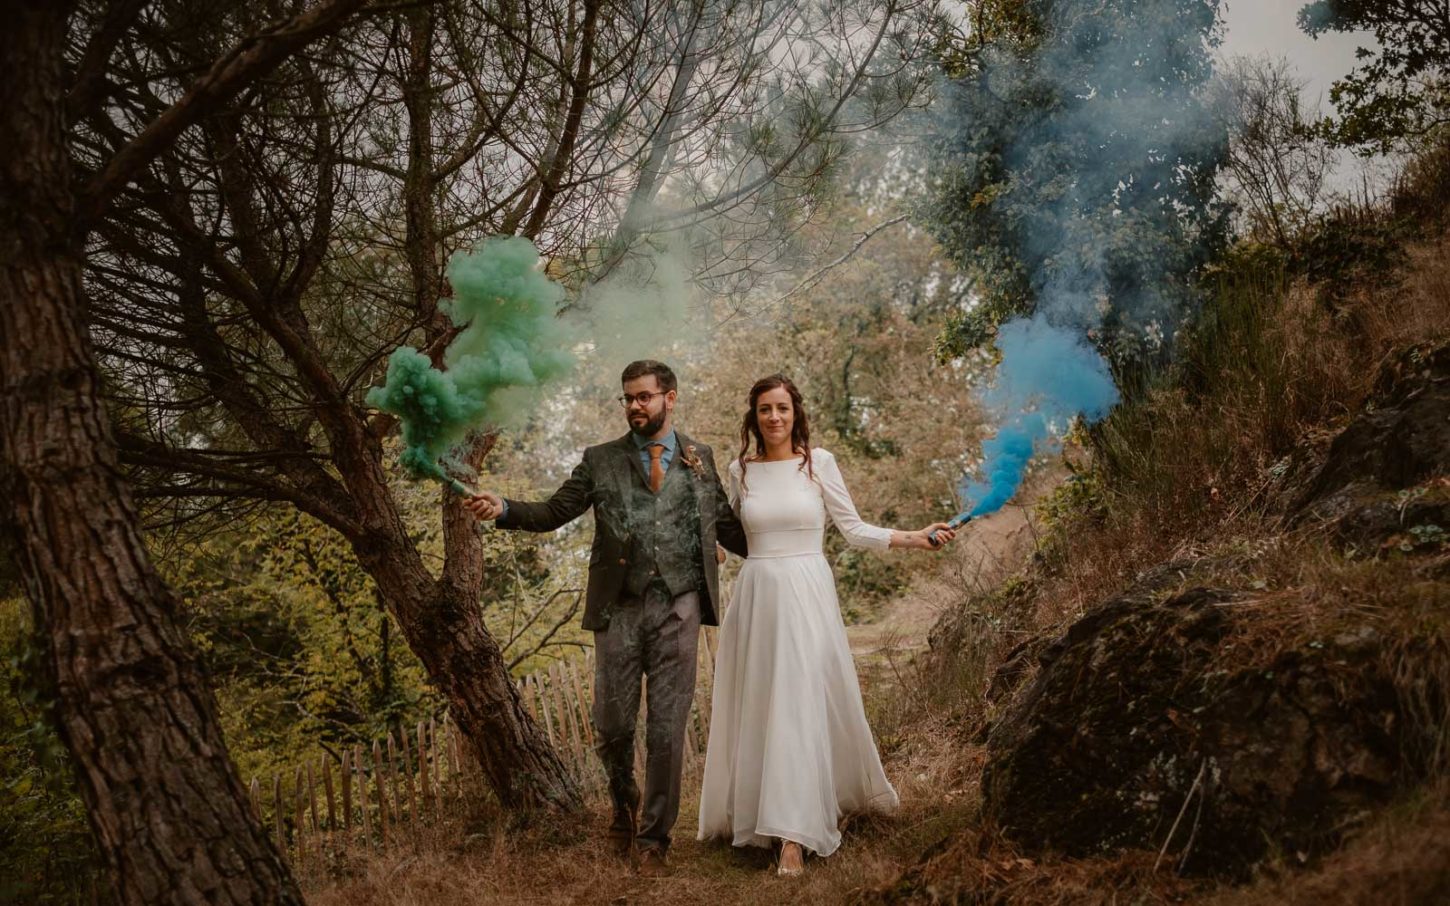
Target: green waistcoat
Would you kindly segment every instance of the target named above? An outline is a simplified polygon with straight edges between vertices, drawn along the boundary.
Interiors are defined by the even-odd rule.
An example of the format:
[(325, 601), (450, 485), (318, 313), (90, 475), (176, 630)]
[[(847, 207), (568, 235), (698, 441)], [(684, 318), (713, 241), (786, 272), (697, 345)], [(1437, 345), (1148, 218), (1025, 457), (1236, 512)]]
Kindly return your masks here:
[(705, 588), (700, 544), (698, 496), (686, 470), (671, 467), (657, 495), (640, 481), (628, 482), (624, 504), (629, 566), (625, 583), (626, 591), (640, 598), (651, 581), (658, 577), (664, 581), (672, 596)]

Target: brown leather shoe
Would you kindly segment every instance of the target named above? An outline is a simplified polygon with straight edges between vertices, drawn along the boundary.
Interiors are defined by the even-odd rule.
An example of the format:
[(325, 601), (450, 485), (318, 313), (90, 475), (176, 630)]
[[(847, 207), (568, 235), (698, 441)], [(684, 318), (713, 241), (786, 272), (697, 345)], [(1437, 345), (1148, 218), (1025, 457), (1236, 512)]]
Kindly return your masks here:
[(611, 830), (607, 836), (610, 852), (615, 856), (621, 858), (629, 858), (633, 855), (634, 843), (633, 836)]
[(658, 848), (651, 847), (639, 850), (638, 873), (645, 877), (656, 877), (667, 873), (669, 868), (666, 852)]

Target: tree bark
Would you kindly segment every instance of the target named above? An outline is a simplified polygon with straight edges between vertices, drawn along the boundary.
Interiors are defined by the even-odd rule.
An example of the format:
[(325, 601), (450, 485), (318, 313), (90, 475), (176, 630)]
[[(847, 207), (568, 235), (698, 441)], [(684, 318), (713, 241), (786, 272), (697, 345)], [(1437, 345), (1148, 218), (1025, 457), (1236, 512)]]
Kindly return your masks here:
[(415, 547), (405, 539), (381, 540), (353, 544), (363, 567), (373, 577), (412, 650), (417, 654), (432, 680), (446, 696), (453, 719), (474, 752), (491, 788), (504, 807), (519, 810), (547, 808), (573, 813), (583, 807), (579, 790), (537, 722), (529, 714), (512, 682), (500, 646), (484, 626), (476, 590), (434, 579), (425, 569)]
[(66, 146), (64, 48), (69, 10), (65, 4), (7, 3), (0, 56), (0, 123), (11, 149), (0, 164), (0, 249), (0, 492), (14, 511), (6, 527), (13, 535), (36, 624), (45, 639), (45, 670), (56, 694), (54, 715), (60, 737), (71, 754), (92, 827), (121, 903), (302, 903), (301, 892), (251, 809), (226, 747), (207, 680), (176, 619), (178, 601), (156, 574), (137, 529), (137, 512), (120, 473), (84, 315), (75, 177)]

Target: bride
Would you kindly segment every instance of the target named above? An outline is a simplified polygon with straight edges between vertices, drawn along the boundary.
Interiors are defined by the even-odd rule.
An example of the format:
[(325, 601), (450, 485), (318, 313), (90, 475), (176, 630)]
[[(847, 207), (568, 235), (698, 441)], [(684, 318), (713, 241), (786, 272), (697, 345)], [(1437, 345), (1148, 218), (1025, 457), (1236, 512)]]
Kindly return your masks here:
[(778, 874), (795, 876), (803, 871), (803, 848), (825, 857), (840, 845), (839, 818), (847, 812), (895, 809), (899, 798), (884, 774), (866, 718), (830, 568), (821, 549), (828, 518), (853, 546), (883, 550), (892, 546), (932, 551), (955, 534), (942, 522), (911, 533), (873, 526), (860, 520), (832, 453), (809, 445), (809, 427), (800, 392), (787, 377), (777, 374), (758, 381), (751, 389), (739, 458), (729, 466), (729, 498), (747, 533), (749, 555), (737, 579), (721, 629), (699, 820), (699, 839), (725, 838), (737, 846), (780, 846)]

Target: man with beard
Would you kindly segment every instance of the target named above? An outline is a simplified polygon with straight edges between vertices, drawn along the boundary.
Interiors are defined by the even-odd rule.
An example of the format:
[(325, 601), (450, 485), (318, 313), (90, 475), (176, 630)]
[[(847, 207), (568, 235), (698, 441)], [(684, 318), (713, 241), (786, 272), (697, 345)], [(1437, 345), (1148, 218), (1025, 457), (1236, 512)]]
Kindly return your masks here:
[[(674, 429), (672, 415), (678, 393), (674, 372), (660, 361), (644, 360), (628, 364), (621, 377), (629, 434), (611, 442), (587, 448), (570, 478), (545, 502), (522, 502), (483, 492), (465, 503), (480, 520), (495, 519), (497, 527), (542, 532), (553, 531), (593, 508), (595, 525), (582, 627), (595, 633), (596, 669), (592, 715), (598, 752), (609, 779), (614, 815), (607, 835), (618, 855), (637, 859), (642, 873), (662, 871), (679, 807), (686, 728), (694, 693), (699, 626), (718, 625), (717, 543), (744, 557), (746, 537), (718, 477), (711, 450)], [(642, 676), (647, 678), (646, 755), (643, 801), (634, 776), (634, 742)]]

